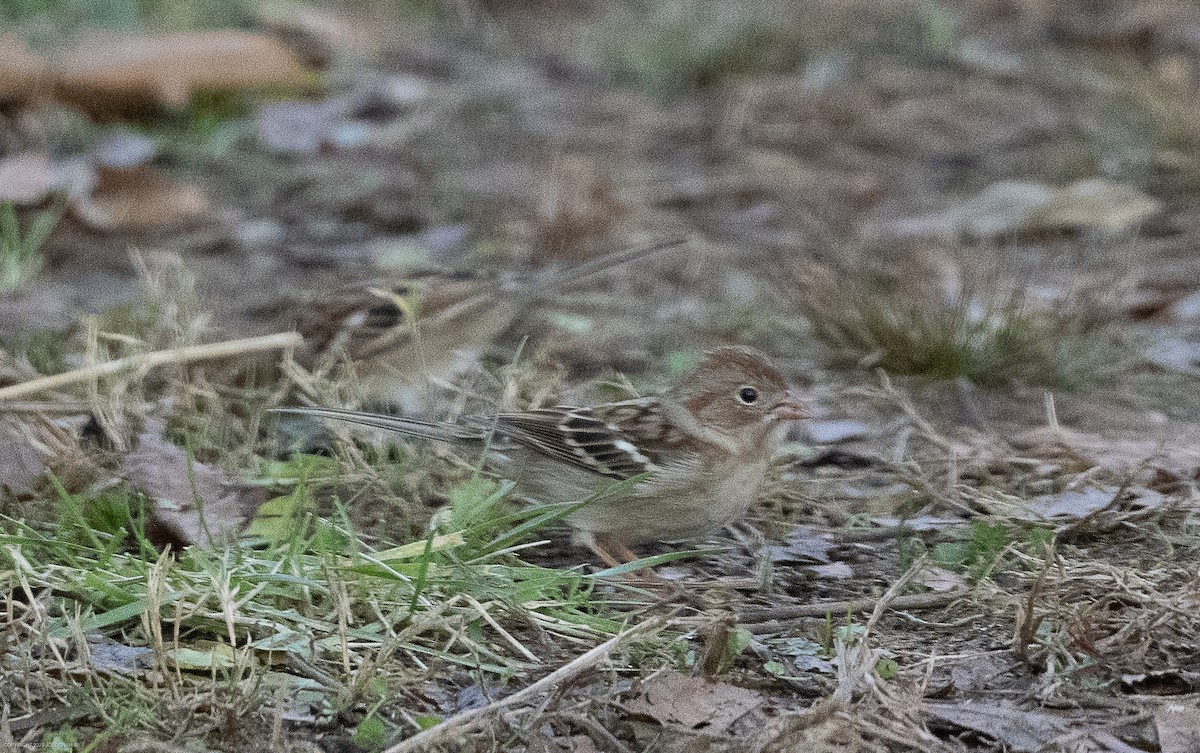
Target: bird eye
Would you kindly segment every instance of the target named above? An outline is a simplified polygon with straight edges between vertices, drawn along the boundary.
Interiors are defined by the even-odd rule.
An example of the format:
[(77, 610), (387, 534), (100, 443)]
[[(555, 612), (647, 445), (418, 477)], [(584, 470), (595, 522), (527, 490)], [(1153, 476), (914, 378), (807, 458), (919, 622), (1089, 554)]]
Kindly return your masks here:
[(757, 389), (751, 386), (742, 386), (737, 395), (738, 399), (743, 403), (749, 405), (755, 403), (759, 397), (759, 393)]

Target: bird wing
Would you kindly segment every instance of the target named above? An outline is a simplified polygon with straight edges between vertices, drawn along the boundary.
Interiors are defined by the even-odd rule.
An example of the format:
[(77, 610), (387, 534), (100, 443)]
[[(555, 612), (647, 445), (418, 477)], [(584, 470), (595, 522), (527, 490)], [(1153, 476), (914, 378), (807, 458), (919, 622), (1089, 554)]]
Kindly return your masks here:
[(488, 426), (498, 435), (560, 461), (605, 476), (621, 479), (659, 470), (660, 461), (659, 452), (647, 448), (647, 438), (637, 431), (632, 431), (636, 419), (655, 414), (650, 408), (652, 399), (588, 408), (564, 406), (469, 419), (471, 426), (482, 429)]

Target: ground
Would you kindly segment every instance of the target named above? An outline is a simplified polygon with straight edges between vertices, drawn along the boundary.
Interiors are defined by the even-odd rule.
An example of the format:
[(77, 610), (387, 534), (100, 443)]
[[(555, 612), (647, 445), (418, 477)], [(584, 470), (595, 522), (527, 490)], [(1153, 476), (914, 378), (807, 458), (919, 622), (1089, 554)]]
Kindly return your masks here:
[[(0, 60), (0, 432), (0, 748), (29, 750), (1038, 751), (1200, 751), (1200, 535), (1196, 485), (1200, 478), (1200, 85), (1199, 6), (1165, 2), (751, 2), (559, 3), (479, 2), (135, 8), (117, 20), (137, 41), (182, 32), (109, 80), (95, 73), (115, 58), (102, 39), (79, 35), (69, 4), (19, 2), (7, 13), (18, 35)], [(569, 506), (526, 507), (469, 452), (265, 413), (292, 404), (453, 412), (643, 395), (672, 383), (708, 346), (736, 341), (770, 353), (816, 413), (793, 427), (749, 516), (711, 540), (646, 546), (640, 570), (604, 567), (561, 525)], [(437, 390), (393, 389), (406, 364), (357, 345), (344, 326), (361, 310), (371, 326), (440, 344), (436, 301), (463, 284), (484, 292), (466, 335), (482, 354)], [(575, 281), (568, 271), (613, 251), (679, 239), (683, 243)]]

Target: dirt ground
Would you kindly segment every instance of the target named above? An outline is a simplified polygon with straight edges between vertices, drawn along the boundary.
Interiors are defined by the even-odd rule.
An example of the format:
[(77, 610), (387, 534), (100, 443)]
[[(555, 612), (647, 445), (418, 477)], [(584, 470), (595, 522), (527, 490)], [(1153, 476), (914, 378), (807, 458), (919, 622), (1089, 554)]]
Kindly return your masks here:
[[(834, 751), (1200, 751), (1200, 128), (1200, 4), (1171, 2), (893, 1), (594, 3), (478, 2), (341, 6), (252, 24), (303, 62), (303, 73), (280, 90), (235, 86), (172, 103), (166, 73), (121, 95), (89, 100), (68, 65), (59, 85), (24, 94), (0, 78), (0, 177), (57, 186), (17, 204), (21, 221), (62, 210), (37, 271), (0, 298), (0, 512), (4, 512), (0, 748), (105, 751), (195, 750)], [(318, 714), (266, 684), (267, 670), (155, 665), (153, 672), (87, 670), (80, 645), (155, 646), (155, 618), (70, 623), (71, 605), (101, 606), (72, 592), (53, 557), (21, 548), (62, 518), (63, 499), (95, 500), (120, 483), (162, 499), (171, 483), (224, 500), (238, 487), (236, 531), (266, 497), (266, 466), (292, 457), (262, 406), (406, 404), (371, 391), (371, 362), (336, 350), (278, 369), (279, 350), (167, 366), (5, 398), (3, 388), (125, 356), (289, 331), (296, 309), (318, 312), (369, 286), (389, 288), (416, 269), (436, 269), (433, 285), (537, 275), (620, 249), (679, 238), (686, 243), (545, 294), (489, 337), (454, 407), (591, 399), (667, 385), (704, 347), (737, 341), (769, 352), (809, 397), (817, 416), (795, 427), (751, 516), (710, 543), (717, 551), (675, 560), (664, 543), (656, 581), (588, 580), (590, 627), (563, 630), (483, 564), (441, 591), (448, 604), (483, 603), (458, 636), (481, 646), (470, 661), (375, 650), (364, 632), (289, 672), (340, 694)], [(297, 439), (306, 453), (343, 462), (338, 480), (316, 491), (318, 516), (344, 521), (374, 547), (420, 542), (469, 475), (469, 461), (426, 445), (388, 449), (341, 432)], [(547, 543), (508, 555), (516, 565), (588, 574), (603, 567), (554, 528)], [(221, 640), (226, 628), (188, 624), (164, 605), (158, 634)], [(117, 714), (100, 697), (120, 692), (151, 717)], [(415, 633), (420, 650), (450, 650), (456, 639)], [(187, 477), (154, 471), (186, 448)], [(197, 543), (179, 523), (152, 542)], [(401, 645), (422, 622), (386, 623)], [(229, 617), (229, 635), (271, 630)], [(61, 176), (83, 173), (92, 182), (69, 193)], [(233, 545), (211, 555), (232, 569)]]

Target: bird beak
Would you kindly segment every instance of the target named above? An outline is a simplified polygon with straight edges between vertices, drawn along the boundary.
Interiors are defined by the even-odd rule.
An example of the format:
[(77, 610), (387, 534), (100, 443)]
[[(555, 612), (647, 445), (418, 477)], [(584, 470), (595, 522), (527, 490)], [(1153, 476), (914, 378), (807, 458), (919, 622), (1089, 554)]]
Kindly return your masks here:
[(777, 405), (775, 412), (781, 419), (788, 420), (795, 420), (809, 418), (812, 414), (806, 402), (796, 389), (789, 390), (785, 399)]

